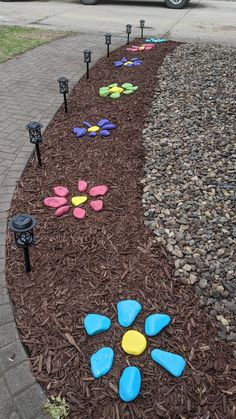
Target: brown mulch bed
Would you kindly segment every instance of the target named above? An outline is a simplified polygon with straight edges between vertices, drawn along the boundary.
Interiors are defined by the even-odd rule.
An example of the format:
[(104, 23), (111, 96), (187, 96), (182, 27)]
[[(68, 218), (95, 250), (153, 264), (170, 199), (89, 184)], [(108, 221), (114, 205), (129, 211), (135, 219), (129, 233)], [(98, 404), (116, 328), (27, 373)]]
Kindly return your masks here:
[[(33, 373), (48, 395), (62, 394), (71, 406), (71, 418), (88, 419), (99, 418), (164, 418), (175, 419), (206, 418), (224, 419), (235, 418), (236, 382), (231, 349), (229, 345), (216, 339), (216, 330), (207, 313), (199, 307), (191, 286), (180, 284), (172, 279), (172, 264), (164, 249), (154, 244), (151, 231), (143, 225), (142, 188), (139, 182), (143, 176), (144, 152), (142, 145), (142, 132), (153, 96), (153, 90), (158, 82), (158, 70), (164, 59), (178, 44), (171, 42), (156, 47), (154, 51), (141, 53), (126, 53), (124, 47), (112, 52), (110, 59), (103, 58), (92, 68), (89, 82), (82, 78), (70, 95), (68, 116), (64, 114), (63, 107), (58, 111), (45, 133), (42, 147), (43, 167), (39, 168), (34, 160), (28, 166), (18, 185), (10, 213), (28, 212), (37, 217), (38, 223), (36, 230), (37, 242), (30, 251), (33, 270), (30, 274), (23, 273), (23, 257), (21, 251), (17, 251), (9, 233), (7, 251), (7, 279), (11, 297), (15, 305), (17, 323), (21, 332), (22, 340), (30, 352)], [(139, 357), (127, 356), (121, 348), (120, 342), (124, 330), (117, 324), (116, 303), (125, 298), (137, 299), (144, 306), (133, 327), (142, 332), (145, 318), (148, 314), (158, 312), (168, 313), (172, 318), (172, 324), (154, 338), (148, 338), (148, 349)], [(104, 198), (105, 208), (100, 214), (87, 210), (87, 217), (80, 221), (73, 218), (72, 212), (61, 218), (55, 218), (53, 211), (42, 204), (43, 198), (52, 195), (52, 188), (57, 185), (66, 185), (75, 196), (78, 177), (89, 181), (89, 186), (103, 183), (109, 186), (109, 192)], [(128, 404), (121, 402), (117, 394), (117, 385), (121, 372), (128, 365), (137, 365), (142, 373), (142, 387), (140, 395), (135, 402)], [(174, 378), (150, 359), (150, 350), (157, 347), (183, 355), (187, 360), (187, 368), (181, 378)], [(108, 138), (91, 139), (87, 137), (79, 140), (71, 133), (71, 129), (86, 120), (96, 123), (99, 118), (107, 118), (118, 126)], [(106, 376), (97, 380), (93, 379), (89, 366), (89, 358), (102, 344), (115, 348), (114, 366)], [(108, 332), (94, 337), (87, 336), (83, 327), (83, 317), (90, 312), (104, 314), (112, 319), (112, 327)], [(116, 100), (98, 97), (98, 88), (117, 81), (135, 83), (140, 89), (132, 95)], [(122, 58), (124, 54), (129, 57), (140, 56), (145, 63), (142, 67), (117, 69), (112, 68), (113, 60)]]

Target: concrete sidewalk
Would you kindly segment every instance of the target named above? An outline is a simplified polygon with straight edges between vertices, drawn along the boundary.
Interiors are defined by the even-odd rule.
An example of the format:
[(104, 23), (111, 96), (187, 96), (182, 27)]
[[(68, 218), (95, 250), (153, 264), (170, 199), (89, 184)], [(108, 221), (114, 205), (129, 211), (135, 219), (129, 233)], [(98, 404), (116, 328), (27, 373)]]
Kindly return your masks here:
[[(12, 59), (0, 65), (1, 90), (0, 95), (1, 112), (0, 117), (0, 419), (41, 419), (46, 418), (42, 411), (42, 407), (45, 401), (45, 395), (31, 373), (25, 352), (20, 342), (11, 304), (7, 291), (5, 279), (5, 235), (8, 212), (17, 181), (20, 177), (32, 151), (25, 125), (32, 120), (41, 121), (45, 128), (62, 102), (62, 96), (58, 92), (58, 86), (57, 79), (61, 76), (65, 76), (70, 79), (70, 89), (85, 72), (85, 65), (83, 61), (83, 50), (89, 48), (92, 52), (92, 61), (94, 62), (106, 53), (103, 36), (81, 35), (58, 40), (36, 48)], [(113, 37), (112, 44), (114, 48), (124, 43), (124, 39)]]

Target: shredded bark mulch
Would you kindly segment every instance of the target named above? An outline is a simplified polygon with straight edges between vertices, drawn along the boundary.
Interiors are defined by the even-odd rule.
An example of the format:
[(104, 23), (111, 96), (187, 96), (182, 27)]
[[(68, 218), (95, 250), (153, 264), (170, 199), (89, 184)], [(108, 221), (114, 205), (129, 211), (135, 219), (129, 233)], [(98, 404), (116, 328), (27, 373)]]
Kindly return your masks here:
[[(16, 320), (21, 333), (22, 341), (29, 351), (33, 373), (48, 395), (62, 395), (69, 402), (71, 410), (70, 418), (88, 419), (99, 418), (183, 418), (221, 419), (236, 418), (236, 389), (235, 368), (230, 345), (217, 340), (215, 326), (204, 309), (200, 308), (191, 287), (174, 281), (172, 275), (172, 263), (164, 249), (153, 243), (151, 231), (143, 225), (142, 188), (139, 182), (143, 176), (144, 152), (142, 145), (142, 132), (150, 107), (155, 87), (158, 82), (158, 70), (164, 59), (178, 44), (171, 42), (156, 46), (153, 51), (138, 53), (125, 52), (125, 46), (111, 53), (110, 59), (103, 58), (91, 69), (89, 82), (83, 77), (71, 92), (69, 103), (69, 114), (65, 116), (63, 106), (57, 113), (45, 132), (42, 148), (43, 168), (38, 167), (34, 159), (29, 164), (19, 183), (12, 203), (11, 214), (29, 212), (38, 219), (36, 231), (37, 241), (30, 251), (33, 271), (29, 274), (24, 273), (22, 252), (15, 247), (12, 236), (8, 233), (7, 260), (7, 278), (10, 294), (16, 308)], [(168, 313), (172, 318), (172, 324), (155, 337), (148, 339), (148, 349), (139, 357), (128, 356), (121, 348), (121, 339), (125, 330), (117, 324), (116, 303), (125, 298), (136, 299), (143, 305), (143, 309), (134, 324), (134, 328), (142, 332), (146, 315), (157, 312)], [(99, 213), (92, 212), (85, 203), (87, 214), (85, 220), (76, 220), (71, 212), (61, 218), (56, 218), (53, 211), (42, 204), (44, 197), (52, 195), (52, 188), (57, 185), (67, 186), (72, 196), (77, 194), (77, 178), (88, 180), (90, 186), (105, 184), (110, 188), (104, 199), (104, 210)], [(118, 381), (122, 371), (128, 365), (137, 365), (142, 372), (142, 386), (140, 396), (132, 403), (126, 404), (120, 400), (117, 393)], [(150, 351), (156, 347), (182, 355), (187, 360), (187, 366), (182, 378), (174, 378), (150, 359)], [(88, 120), (95, 125), (100, 118), (107, 118), (118, 126), (110, 137), (91, 139), (87, 136), (79, 140), (71, 132), (72, 127), (81, 126), (82, 120)], [(105, 344), (116, 350), (113, 368), (104, 378), (93, 379), (89, 365), (90, 355)], [(92, 337), (87, 336), (83, 327), (83, 317), (90, 312), (104, 314), (112, 319), (112, 327), (108, 332)], [(98, 97), (98, 89), (113, 82), (131, 82), (140, 88), (132, 95), (115, 100)], [(121, 59), (124, 55), (129, 58), (137, 56), (144, 60), (142, 67), (115, 69), (112, 62), (116, 59)]]

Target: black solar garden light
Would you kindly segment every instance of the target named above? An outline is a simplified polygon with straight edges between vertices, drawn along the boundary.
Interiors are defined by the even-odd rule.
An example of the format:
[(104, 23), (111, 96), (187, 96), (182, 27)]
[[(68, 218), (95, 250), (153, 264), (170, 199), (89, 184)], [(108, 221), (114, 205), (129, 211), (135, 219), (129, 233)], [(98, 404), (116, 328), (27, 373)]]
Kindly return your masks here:
[(105, 43), (107, 46), (107, 56), (109, 59), (109, 47), (111, 43), (111, 36), (113, 36), (109, 33), (106, 33), (105, 36)]
[(41, 129), (43, 126), (42, 124), (38, 122), (32, 121), (25, 127), (29, 132), (30, 143), (34, 144), (35, 146), (38, 164), (41, 166), (42, 166), (41, 156), (40, 153), (39, 144), (43, 141), (42, 136)]
[(65, 113), (69, 112), (68, 111), (67, 102), (67, 98), (66, 96), (69, 91), (69, 85), (68, 87), (69, 80), (65, 77), (60, 77), (58, 80), (59, 86), (59, 90), (62, 95), (63, 93), (64, 99)]
[(141, 39), (143, 39), (143, 30), (145, 26), (145, 20), (140, 20), (141, 35)]
[(87, 79), (89, 79), (89, 65), (91, 62), (91, 51), (87, 49), (83, 51), (84, 55), (84, 62), (86, 63), (87, 67)]
[(33, 230), (37, 223), (36, 219), (32, 216), (28, 214), (19, 214), (12, 217), (8, 222), (8, 228), (14, 232), (16, 246), (23, 249), (24, 259), (25, 271), (30, 272), (31, 270), (29, 254), (29, 247), (33, 245), (35, 241), (34, 234)]
[(132, 26), (131, 24), (127, 24), (126, 27), (127, 41), (127, 45), (129, 45), (130, 39), (130, 37)]

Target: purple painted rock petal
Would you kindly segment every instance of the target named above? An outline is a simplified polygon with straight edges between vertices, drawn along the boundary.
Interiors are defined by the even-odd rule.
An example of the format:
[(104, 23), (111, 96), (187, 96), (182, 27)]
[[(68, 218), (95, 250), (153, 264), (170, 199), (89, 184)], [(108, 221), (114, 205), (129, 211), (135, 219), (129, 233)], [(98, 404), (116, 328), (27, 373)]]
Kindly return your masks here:
[(139, 60), (136, 56), (135, 58), (133, 58), (129, 61), (135, 61)]
[(60, 197), (67, 197), (69, 194), (69, 190), (65, 187), (61, 186), (57, 186), (53, 188), (53, 190), (54, 194)]
[(97, 212), (102, 210), (103, 206), (103, 201), (101, 200), (95, 200), (97, 201), (92, 201), (90, 202), (90, 206), (93, 210)]
[(83, 121), (83, 125), (87, 126), (89, 128), (93, 126), (87, 121)]
[(132, 63), (129, 63), (125, 66), (127, 67), (131, 67), (135, 64)]
[(84, 209), (82, 208), (75, 208), (73, 211), (73, 216), (78, 219), (84, 219), (86, 215), (86, 213)]
[(126, 57), (123, 57), (122, 60), (123, 64), (124, 63), (128, 61)]
[(87, 186), (87, 182), (86, 182), (83, 180), (78, 180), (77, 188), (79, 192), (84, 192), (86, 190)]
[(117, 126), (114, 124), (109, 123), (105, 124), (102, 128), (106, 130), (106, 129), (110, 130), (111, 129), (115, 129)]
[(87, 132), (85, 128), (74, 128), (73, 131), (76, 135), (78, 138), (83, 137), (86, 133)]
[(117, 61), (115, 62), (114, 63), (115, 67), (120, 67), (124, 64), (123, 63), (122, 61)]
[(102, 119), (98, 122), (97, 126), (101, 127), (100, 128), (104, 126), (106, 124), (111, 122), (107, 119)]
[(58, 208), (67, 204), (67, 199), (62, 197), (48, 197), (44, 199), (44, 205), (45, 205), (51, 208)]
[(58, 217), (60, 217), (67, 213), (69, 210), (69, 206), (61, 206), (63, 207), (59, 207), (55, 212), (55, 215)]
[(100, 133), (100, 135), (106, 137), (110, 135), (110, 131), (106, 130), (101, 130)]
[(106, 193), (108, 189), (106, 185), (98, 185), (100, 186), (96, 186), (90, 189), (89, 194), (93, 197), (106, 195), (104, 194)]
[(91, 132), (90, 134), (89, 132), (89, 137), (96, 137), (97, 135), (97, 133), (95, 132)]

